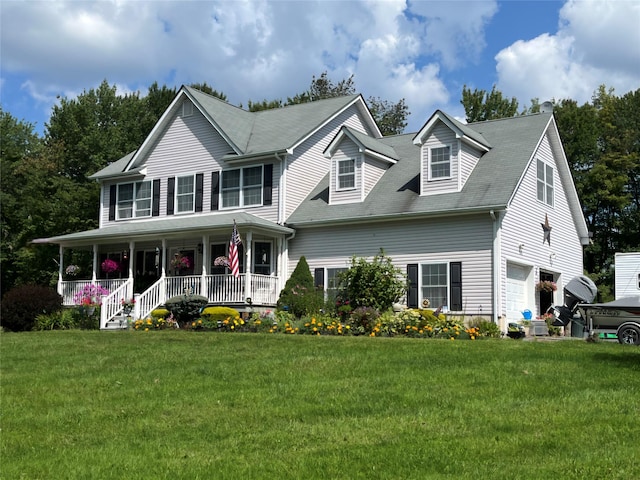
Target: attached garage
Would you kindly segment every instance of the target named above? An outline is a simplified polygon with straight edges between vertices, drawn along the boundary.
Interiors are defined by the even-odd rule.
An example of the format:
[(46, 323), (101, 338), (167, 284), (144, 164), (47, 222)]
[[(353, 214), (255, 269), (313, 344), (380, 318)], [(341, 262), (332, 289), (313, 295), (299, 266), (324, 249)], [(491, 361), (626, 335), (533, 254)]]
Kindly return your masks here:
[(532, 269), (529, 267), (512, 263), (507, 263), (506, 292), (506, 315), (509, 322), (521, 320), (523, 316), (522, 312), (527, 309), (531, 309), (530, 305), (529, 290), (529, 278)]

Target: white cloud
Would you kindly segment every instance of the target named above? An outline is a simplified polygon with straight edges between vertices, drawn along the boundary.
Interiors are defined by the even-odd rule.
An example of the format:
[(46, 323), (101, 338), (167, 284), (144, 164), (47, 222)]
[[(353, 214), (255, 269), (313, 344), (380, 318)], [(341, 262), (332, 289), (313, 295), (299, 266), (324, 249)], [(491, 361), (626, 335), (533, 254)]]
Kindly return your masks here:
[(442, 73), (474, 58), (484, 45), (484, 28), (497, 9), (495, 1), (443, 2), (408, 2), (404, 0), (374, 1), (232, 1), (205, 2), (193, 1), (59, 1), (47, 2), (2, 2), (2, 70), (25, 79), (24, 88), (37, 102), (53, 104), (55, 96), (97, 87), (105, 78), (122, 93), (146, 87), (155, 81), (171, 86), (204, 81), (226, 94), (233, 104), (292, 96), (308, 88), (312, 77), (326, 70), (336, 82), (354, 73), (357, 88), (365, 97), (374, 96), (394, 101), (404, 97), (412, 112), (410, 128), (417, 129), (436, 106), (441, 106), (450, 100)]
[(507, 95), (517, 97), (520, 103), (528, 105), (531, 98), (537, 98), (541, 100), (571, 98), (581, 103), (590, 101), (593, 93), (602, 84), (614, 88), (619, 95), (640, 87), (640, 3), (629, 1), (571, 0), (562, 7), (560, 14), (559, 30), (554, 34), (546, 33), (530, 40), (521, 40), (500, 51), (496, 56), (499, 89)]

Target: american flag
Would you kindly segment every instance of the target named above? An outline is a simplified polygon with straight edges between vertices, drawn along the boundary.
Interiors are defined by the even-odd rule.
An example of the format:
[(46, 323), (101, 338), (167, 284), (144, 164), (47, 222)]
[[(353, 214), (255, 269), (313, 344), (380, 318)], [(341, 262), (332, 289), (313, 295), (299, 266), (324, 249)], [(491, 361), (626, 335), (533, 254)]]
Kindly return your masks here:
[(230, 242), (229, 251), (229, 261), (231, 272), (237, 279), (239, 276), (239, 265), (238, 250), (238, 246), (241, 242), (240, 237), (238, 233), (236, 225), (234, 220), (234, 224)]

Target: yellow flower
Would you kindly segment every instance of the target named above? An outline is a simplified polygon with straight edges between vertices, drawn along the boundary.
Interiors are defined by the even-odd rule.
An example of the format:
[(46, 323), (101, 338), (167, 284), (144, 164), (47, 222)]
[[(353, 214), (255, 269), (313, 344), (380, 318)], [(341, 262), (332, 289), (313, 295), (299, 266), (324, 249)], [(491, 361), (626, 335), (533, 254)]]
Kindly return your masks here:
[(194, 322), (192, 322), (192, 327), (195, 327), (196, 325), (196, 323)]
[(149, 331), (149, 330), (148, 326), (146, 329), (145, 327), (145, 331)]
[(471, 335), (470, 339), (473, 340), (475, 340), (475, 336)]
[(453, 341), (454, 339), (454, 337), (449, 337), (451, 338), (449, 339)]

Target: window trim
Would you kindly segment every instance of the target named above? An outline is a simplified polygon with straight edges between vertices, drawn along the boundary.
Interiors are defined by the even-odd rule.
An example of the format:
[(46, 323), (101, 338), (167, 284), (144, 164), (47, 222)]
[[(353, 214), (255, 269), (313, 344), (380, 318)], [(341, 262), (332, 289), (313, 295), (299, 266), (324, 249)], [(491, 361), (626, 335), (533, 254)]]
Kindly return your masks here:
[[(444, 286), (446, 289), (446, 305), (442, 305), (448, 309), (450, 308), (451, 298), (450, 262), (446, 261), (434, 261), (430, 262), (422, 262), (418, 263), (419, 267), (419, 300), (418, 305), (420, 306), (425, 298), (424, 291), (425, 285), (423, 280), (424, 276), (423, 267), (428, 266), (441, 265), (445, 267), (445, 284), (436, 286), (430, 285), (426, 288), (441, 288)], [(427, 297), (430, 301), (430, 308), (439, 308), (441, 305), (435, 305), (431, 299)]]
[[(252, 273), (256, 274), (265, 275), (271, 275), (273, 271), (273, 242), (269, 240), (260, 240), (256, 241), (253, 241), (252, 258)], [(262, 263), (258, 263), (258, 252), (257, 245), (260, 244), (268, 244), (268, 249), (267, 253), (268, 257), (268, 263), (264, 264)], [(268, 267), (269, 273), (258, 273), (256, 267)]]
[[(153, 184), (152, 180), (142, 180), (138, 181), (126, 182), (116, 184), (115, 220), (120, 221), (129, 220), (137, 218), (148, 218), (152, 216), (153, 210)], [(120, 215), (121, 207), (121, 201), (120, 197), (121, 193), (121, 188), (128, 185), (132, 185), (132, 196), (130, 201), (131, 215), (130, 217), (123, 217)], [(143, 215), (139, 213), (137, 206), (139, 200), (149, 200), (148, 214)], [(137, 196), (139, 190), (138, 186), (145, 183), (149, 183), (149, 197), (139, 198)]]
[[(450, 144), (440, 144), (428, 147), (428, 181), (450, 180), (452, 177), (452, 158), (453, 146)], [(448, 161), (440, 161), (434, 162), (433, 157), (433, 151), (439, 149), (448, 149)], [(449, 171), (448, 175), (436, 176), (433, 175), (433, 168), (435, 164), (437, 166), (445, 164), (449, 165), (448, 166)]]
[[(219, 205), (220, 210), (227, 209), (255, 207), (260, 207), (264, 205), (264, 164), (259, 165), (245, 166), (232, 169), (224, 170), (220, 172), (219, 189), (220, 200)], [(244, 171), (253, 168), (260, 168), (260, 177), (260, 188), (259, 203), (245, 204), (245, 189), (249, 187), (245, 187), (244, 182)], [(239, 187), (225, 188), (224, 185), (224, 179), (227, 174), (235, 171), (239, 171)], [(225, 205), (225, 192), (238, 190), (238, 205), (233, 205), (229, 206)], [(253, 185), (249, 186), (255, 188), (257, 184)]]
[[(195, 211), (196, 184), (196, 174), (186, 174), (188, 175), (175, 176), (174, 197), (174, 214), (178, 215), (194, 213)], [(189, 195), (184, 193), (178, 194), (179, 188), (180, 179), (185, 179), (187, 178), (191, 178), (193, 187), (191, 193), (191, 209), (187, 210), (179, 211), (180, 205), (179, 201), (178, 201), (180, 197)]]
[[(554, 165), (550, 164), (542, 159), (536, 157), (536, 195), (537, 201), (554, 208), (555, 202), (555, 185), (554, 181), (555, 169)], [(541, 164), (543, 168), (542, 170), (544, 177), (541, 179), (539, 175), (539, 168)], [(539, 186), (542, 185), (543, 199), (540, 198)], [(551, 176), (551, 183), (548, 182), (548, 170), (550, 170)], [(551, 192), (551, 198), (549, 202), (549, 188)]]
[[(336, 191), (349, 191), (357, 189), (356, 174), (356, 158), (345, 158), (343, 159), (336, 159), (336, 183), (335, 185)], [(346, 173), (340, 173), (340, 164), (348, 162), (353, 166), (352, 172)], [(345, 178), (348, 177), (353, 177), (353, 185), (348, 187), (341, 187), (340, 182), (341, 178)]]

